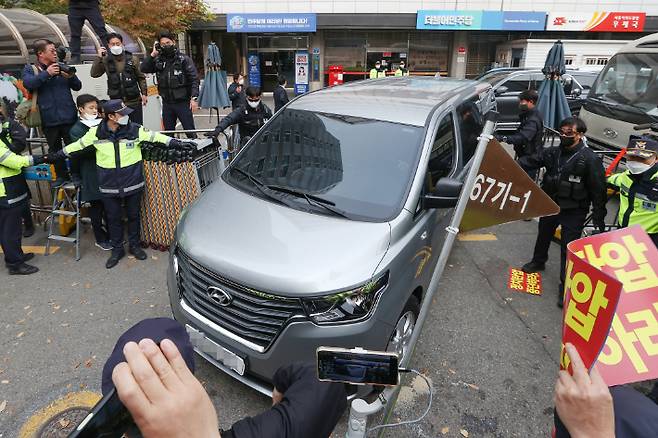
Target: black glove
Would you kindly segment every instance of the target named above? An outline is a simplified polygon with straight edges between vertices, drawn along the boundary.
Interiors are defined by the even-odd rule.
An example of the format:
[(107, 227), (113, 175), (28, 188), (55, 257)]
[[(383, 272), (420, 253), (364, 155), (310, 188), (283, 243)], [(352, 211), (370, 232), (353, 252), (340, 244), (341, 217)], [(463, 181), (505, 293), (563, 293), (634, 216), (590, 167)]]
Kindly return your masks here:
[(33, 165), (37, 165), (45, 163), (50, 163), (48, 155), (32, 155)]

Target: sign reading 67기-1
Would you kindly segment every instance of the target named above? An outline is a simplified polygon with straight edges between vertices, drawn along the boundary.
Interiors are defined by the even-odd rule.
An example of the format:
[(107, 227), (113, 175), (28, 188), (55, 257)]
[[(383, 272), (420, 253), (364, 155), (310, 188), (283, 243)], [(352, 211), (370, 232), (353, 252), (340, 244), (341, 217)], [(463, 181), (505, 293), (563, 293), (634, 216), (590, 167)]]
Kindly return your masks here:
[(470, 190), (468, 203), (460, 227), (460, 231), (468, 231), (476, 229), (523, 219), (553, 215), (559, 213), (559, 208), (548, 195), (543, 192), (502, 146), (495, 140), (491, 140), (488, 145), (474, 185)]

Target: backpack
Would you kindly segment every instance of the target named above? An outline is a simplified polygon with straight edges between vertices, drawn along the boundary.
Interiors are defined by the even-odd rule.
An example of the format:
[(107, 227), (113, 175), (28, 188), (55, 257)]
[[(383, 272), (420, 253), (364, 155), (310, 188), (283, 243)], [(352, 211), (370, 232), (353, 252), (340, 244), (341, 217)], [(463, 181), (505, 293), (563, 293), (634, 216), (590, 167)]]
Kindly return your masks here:
[[(41, 115), (37, 104), (38, 94), (38, 90), (34, 90), (30, 99), (26, 99), (21, 102), (16, 109), (15, 114), (16, 119), (28, 128), (41, 127)], [(36, 76), (38, 74), (38, 70), (33, 64), (32, 67)]]

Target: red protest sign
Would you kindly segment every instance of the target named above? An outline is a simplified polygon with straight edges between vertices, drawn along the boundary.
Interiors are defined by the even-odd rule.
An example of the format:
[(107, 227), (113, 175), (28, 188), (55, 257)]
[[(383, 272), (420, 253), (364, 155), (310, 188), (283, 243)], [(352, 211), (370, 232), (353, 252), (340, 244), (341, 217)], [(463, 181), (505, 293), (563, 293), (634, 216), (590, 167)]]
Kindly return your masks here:
[(599, 270), (616, 278), (624, 285), (612, 324), (612, 328), (599, 357), (597, 367), (607, 384), (611, 386), (658, 378), (658, 251), (648, 236), (639, 225), (574, 241), (569, 245), (569, 249)]
[(509, 272), (508, 287), (509, 289), (534, 295), (541, 295), (542, 290), (541, 273), (526, 273), (521, 270), (513, 268), (510, 268)]
[(578, 257), (569, 248), (565, 279), (565, 295), (563, 315), (564, 319), (560, 363), (560, 369), (569, 369), (570, 361), (564, 347), (568, 343), (573, 344), (578, 351), (585, 365), (589, 369), (594, 363), (599, 355), (610, 330), (615, 311), (621, 292), (621, 282), (597, 269)]

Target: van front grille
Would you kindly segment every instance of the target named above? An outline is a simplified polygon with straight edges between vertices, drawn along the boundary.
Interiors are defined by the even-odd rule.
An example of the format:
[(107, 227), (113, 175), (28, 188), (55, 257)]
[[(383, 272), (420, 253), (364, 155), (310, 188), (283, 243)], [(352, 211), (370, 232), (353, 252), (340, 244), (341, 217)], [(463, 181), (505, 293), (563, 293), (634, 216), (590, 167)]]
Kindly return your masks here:
[[(179, 249), (176, 253), (178, 259), (179, 275), (178, 285), (180, 294), (193, 309), (216, 324), (229, 331), (240, 338), (267, 349), (290, 320), (295, 317), (304, 316), (303, 307), (298, 299), (277, 296), (253, 290), (222, 277), (196, 262)], [(211, 297), (211, 292), (221, 290), (230, 296), (231, 300), (224, 300), (221, 305)]]

